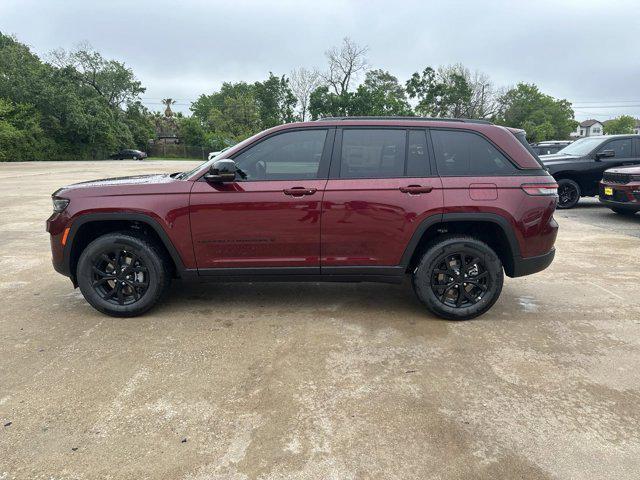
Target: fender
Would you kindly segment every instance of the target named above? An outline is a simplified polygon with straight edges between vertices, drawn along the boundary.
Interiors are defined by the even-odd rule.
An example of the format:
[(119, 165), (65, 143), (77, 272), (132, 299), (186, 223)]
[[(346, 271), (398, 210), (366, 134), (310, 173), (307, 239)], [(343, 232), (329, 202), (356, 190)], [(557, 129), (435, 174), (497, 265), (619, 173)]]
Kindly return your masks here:
[(508, 220), (499, 214), (479, 212), (481, 213), (449, 213), (432, 215), (424, 219), (415, 230), (401, 258), (401, 265), (405, 268), (409, 266), (410, 261), (423, 235), (428, 228), (440, 223), (451, 223), (465, 221), (490, 222), (498, 225), (505, 235), (509, 244), (511, 251), (514, 260), (520, 257), (520, 250), (518, 241)]
[(134, 221), (142, 223), (152, 228), (161, 240), (176, 266), (178, 276), (187, 270), (178, 252), (163, 228), (159, 222), (147, 214), (131, 212), (113, 212), (111, 213), (94, 213), (82, 214), (72, 221), (68, 237), (67, 247), (64, 249), (63, 266), (66, 275), (72, 277), (70, 261), (76, 234), (82, 225), (90, 222), (109, 221)]

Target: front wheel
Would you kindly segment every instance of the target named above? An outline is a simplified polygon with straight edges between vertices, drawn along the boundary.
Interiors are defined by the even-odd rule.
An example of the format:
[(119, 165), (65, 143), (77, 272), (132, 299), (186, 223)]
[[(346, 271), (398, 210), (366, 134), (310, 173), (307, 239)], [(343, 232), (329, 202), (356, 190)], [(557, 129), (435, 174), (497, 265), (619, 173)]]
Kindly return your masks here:
[(569, 179), (562, 179), (558, 181), (558, 194), (559, 198), (558, 205), (558, 209), (569, 209), (576, 206), (581, 196), (581, 189), (576, 181)]
[(77, 269), (77, 281), (84, 298), (97, 310), (108, 315), (119, 317), (130, 317), (140, 315), (154, 306), (164, 294), (170, 284), (170, 274), (167, 260), (162, 250), (158, 246), (144, 238), (123, 232), (103, 235), (89, 244), (81, 254)]
[(503, 283), (503, 266), (497, 254), (485, 243), (472, 237), (458, 236), (448, 236), (438, 241), (426, 249), (412, 275), (413, 288), (420, 301), (433, 313), (445, 319), (464, 320), (475, 318), (490, 309), (500, 296)]

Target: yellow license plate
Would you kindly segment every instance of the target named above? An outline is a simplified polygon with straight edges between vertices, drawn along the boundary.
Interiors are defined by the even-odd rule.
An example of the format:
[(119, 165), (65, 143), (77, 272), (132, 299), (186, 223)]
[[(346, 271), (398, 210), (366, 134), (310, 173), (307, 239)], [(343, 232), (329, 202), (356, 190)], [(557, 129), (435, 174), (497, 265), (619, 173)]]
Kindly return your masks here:
[(605, 187), (604, 190), (604, 194), (608, 196), (613, 196), (613, 188), (609, 187)]

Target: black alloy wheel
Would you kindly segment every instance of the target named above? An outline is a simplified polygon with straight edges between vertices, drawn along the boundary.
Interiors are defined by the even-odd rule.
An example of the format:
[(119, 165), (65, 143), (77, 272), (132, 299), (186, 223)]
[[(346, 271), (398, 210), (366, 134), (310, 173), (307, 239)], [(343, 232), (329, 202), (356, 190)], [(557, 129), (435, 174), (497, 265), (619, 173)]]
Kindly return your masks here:
[(86, 246), (79, 258), (77, 269), (77, 281), (84, 298), (97, 310), (108, 315), (120, 317), (130, 317), (142, 314), (150, 309), (161, 299), (168, 288), (171, 280), (171, 261), (165, 250), (152, 239), (142, 234), (130, 232), (113, 232), (99, 237)]
[(504, 278), (502, 263), (495, 251), (485, 243), (477, 238), (459, 235), (446, 235), (436, 239), (425, 248), (419, 261), (412, 273), (412, 284), (417, 297), (431, 312), (442, 318), (454, 320), (464, 320), (474, 318), (488, 311), (497, 300), (501, 292)]
[(142, 259), (132, 252), (119, 248), (100, 253), (93, 261), (92, 272), (92, 287), (102, 299), (115, 305), (129, 305), (141, 299), (147, 291), (149, 286), (149, 271)]
[(558, 204), (558, 209), (566, 209), (573, 208), (579, 201), (581, 194), (579, 185), (574, 181), (570, 179), (563, 179), (558, 182), (558, 195), (559, 199)]
[(472, 306), (480, 301), (488, 289), (489, 274), (480, 257), (462, 252), (444, 255), (432, 271), (431, 288), (438, 299), (445, 305), (457, 308)]

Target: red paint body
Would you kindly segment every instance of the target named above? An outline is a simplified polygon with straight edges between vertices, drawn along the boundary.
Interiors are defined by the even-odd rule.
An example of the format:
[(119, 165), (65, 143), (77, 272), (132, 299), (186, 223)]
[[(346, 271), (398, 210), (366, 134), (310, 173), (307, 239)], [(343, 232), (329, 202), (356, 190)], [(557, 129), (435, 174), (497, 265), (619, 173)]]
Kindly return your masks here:
[[(203, 179), (207, 166), (181, 180), (162, 175), (106, 180), (78, 184), (59, 190), (56, 195), (70, 200), (67, 210), (48, 219), (47, 229), (50, 233), (54, 264), (58, 270), (73, 277), (73, 265), (63, 265), (72, 257), (74, 225), (89, 214), (122, 213), (138, 213), (155, 220), (175, 250), (184, 269), (201, 271), (214, 268), (261, 267), (305, 267), (321, 274), (321, 267), (362, 266), (398, 266), (422, 221), (458, 213), (470, 214), (487, 213), (502, 217), (516, 240), (521, 258), (544, 255), (552, 250), (558, 228), (552, 217), (557, 200), (555, 196), (530, 196), (520, 187), (524, 183), (554, 184), (553, 180), (508, 129), (488, 124), (398, 120), (380, 121), (364, 121), (313, 122), (283, 125), (257, 135), (225, 152), (222, 156), (229, 158), (268, 135), (294, 128), (338, 128), (353, 126), (391, 126), (395, 127), (464, 129), (480, 133), (496, 145), (523, 170), (523, 175), (488, 177), (443, 177), (354, 179), (326, 178), (318, 180), (283, 181), (240, 181), (221, 184), (209, 183)], [(73, 227), (67, 246), (62, 247), (61, 238), (66, 227)], [(296, 187), (302, 187), (306, 194), (297, 195)]]

